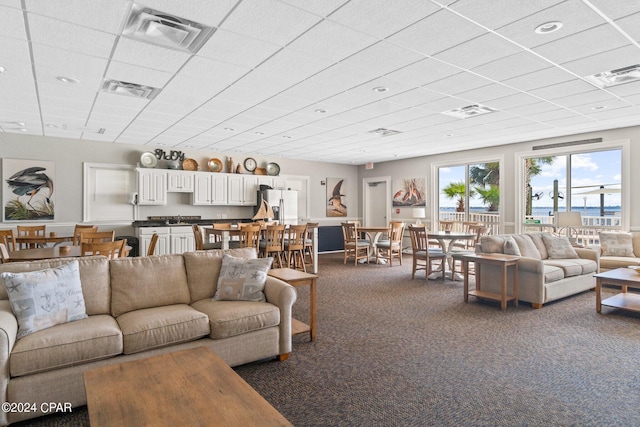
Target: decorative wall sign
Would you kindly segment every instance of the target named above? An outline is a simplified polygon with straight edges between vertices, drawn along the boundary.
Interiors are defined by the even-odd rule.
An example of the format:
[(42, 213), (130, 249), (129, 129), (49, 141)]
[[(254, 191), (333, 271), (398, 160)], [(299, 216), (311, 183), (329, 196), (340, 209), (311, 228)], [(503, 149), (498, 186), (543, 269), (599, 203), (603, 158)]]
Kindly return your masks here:
[(3, 159), (2, 163), (3, 185), (3, 203), (4, 221), (21, 221), (54, 220), (54, 204), (53, 200), (55, 173), (55, 163), (51, 161), (15, 159)]
[(345, 180), (341, 178), (326, 178), (327, 190), (327, 204), (326, 217), (346, 217), (347, 215), (346, 196), (344, 188), (345, 186), (344, 182)]
[(407, 178), (405, 179), (394, 179), (392, 182), (393, 195), (392, 200), (392, 206), (397, 207), (420, 206), (426, 206), (426, 199), (425, 194), (426, 182), (426, 178)]
[(169, 154), (167, 154), (164, 150), (160, 149), (156, 149), (155, 151), (155, 155), (158, 160), (178, 160), (181, 162), (185, 160), (185, 154), (181, 151), (171, 150)]

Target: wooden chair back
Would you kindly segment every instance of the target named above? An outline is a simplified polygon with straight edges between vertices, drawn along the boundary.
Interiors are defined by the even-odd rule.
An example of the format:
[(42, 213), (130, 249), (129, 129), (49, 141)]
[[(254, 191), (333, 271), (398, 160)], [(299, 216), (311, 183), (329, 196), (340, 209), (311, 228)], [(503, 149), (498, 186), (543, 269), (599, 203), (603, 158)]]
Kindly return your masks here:
[(265, 234), (264, 245), (260, 243), (261, 253), (265, 258), (271, 255), (274, 257), (274, 268), (277, 264), (278, 268), (283, 268), (282, 255), (284, 248), (285, 225), (269, 225), (266, 227)]
[(1, 242), (0, 243), (0, 263), (5, 263), (9, 262), (9, 256), (7, 248), (5, 244)]
[(314, 255), (315, 239), (315, 234), (314, 230), (319, 227), (319, 223), (309, 223), (309, 222), (305, 225), (307, 226), (306, 230), (305, 247), (304, 251), (305, 263), (309, 264), (313, 264)]
[(76, 224), (74, 230), (73, 239), (73, 243), (71, 243), (75, 246), (79, 246), (81, 242), (81, 235), (83, 232), (86, 233), (93, 233), (98, 232), (98, 228), (97, 226), (89, 225), (84, 225)]
[(255, 248), (258, 253), (260, 251), (261, 229), (260, 224), (245, 224), (240, 229), (240, 238), (239, 247), (243, 248), (247, 247), (251, 247)]
[(370, 245), (369, 247), (369, 242), (359, 239), (357, 228), (357, 224), (350, 222), (341, 223), (342, 227), (344, 244), (344, 264), (346, 264), (347, 259), (353, 255), (355, 264), (356, 266), (359, 259), (366, 259), (368, 263)]
[[(46, 225), (30, 226), (23, 226), (17, 225), (17, 237), (46, 237)], [(21, 244), (22, 248), (33, 248), (37, 247), (37, 243), (25, 243)]]
[(439, 222), (440, 230), (443, 231), (452, 231), (453, 228), (456, 221), (450, 220), (440, 220)]
[(108, 242), (81, 242), (81, 256), (103, 255), (110, 259), (113, 259), (125, 256), (126, 239)]
[(287, 238), (285, 242), (285, 253), (287, 265), (289, 268), (300, 269), (306, 272), (306, 268), (304, 260), (304, 255), (307, 233), (307, 227), (306, 223), (301, 225), (290, 225), (288, 229)]
[(405, 226), (405, 222), (395, 221), (391, 221), (389, 225), (389, 239), (391, 242), (402, 243), (403, 235)]
[(11, 228), (6, 230), (0, 230), (0, 243), (4, 243), (6, 249), (11, 252), (15, 251), (19, 249), (18, 245), (16, 243), (14, 231)]
[(84, 243), (113, 242), (115, 239), (115, 231), (113, 230), (111, 231), (104, 231), (100, 232), (96, 231), (88, 231), (80, 233), (80, 243)]
[(153, 233), (152, 237), (151, 238), (147, 252), (147, 256), (152, 256), (155, 254), (155, 250), (157, 243), (159, 237), (157, 233)]
[(427, 251), (429, 247), (428, 246), (428, 241), (427, 234), (426, 225), (409, 225), (408, 228), (410, 236), (413, 254), (420, 251)]
[[(430, 250), (426, 226), (425, 224), (415, 225), (409, 224), (408, 229), (411, 241), (413, 262), (412, 271), (412, 279), (414, 279), (417, 271), (421, 270), (425, 270), (425, 281), (429, 280), (429, 276), (432, 272), (439, 271), (442, 275), (444, 281), (444, 272), (446, 261), (446, 255), (442, 252), (438, 250)], [(439, 269), (435, 270), (433, 266), (433, 261), (440, 261)]]
[[(202, 232), (199, 225), (197, 224), (193, 224), (192, 227), (194, 235), (195, 243), (195, 249), (198, 250), (204, 250), (204, 242)], [(214, 226), (215, 228), (215, 223)]]

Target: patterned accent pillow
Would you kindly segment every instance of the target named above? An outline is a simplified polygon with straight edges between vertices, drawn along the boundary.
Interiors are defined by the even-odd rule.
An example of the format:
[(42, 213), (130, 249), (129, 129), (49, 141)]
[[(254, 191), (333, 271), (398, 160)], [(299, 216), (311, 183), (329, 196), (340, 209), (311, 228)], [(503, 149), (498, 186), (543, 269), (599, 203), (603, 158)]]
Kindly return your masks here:
[(632, 234), (629, 233), (621, 232), (600, 232), (599, 234), (602, 256), (634, 257)]
[(575, 259), (579, 258), (577, 253), (566, 236), (555, 236), (548, 234), (543, 234), (542, 239), (545, 245), (549, 259)]
[(82, 319), (87, 317), (80, 279), (78, 260), (58, 267), (36, 271), (20, 273), (4, 272), (0, 275), (6, 287), (11, 307), (18, 321), (18, 339), (40, 330), (60, 324)]
[(263, 291), (266, 283), (267, 275), (273, 261), (272, 257), (265, 258), (249, 259), (234, 257), (225, 253), (223, 259), (214, 300), (236, 300), (264, 302), (266, 298)]

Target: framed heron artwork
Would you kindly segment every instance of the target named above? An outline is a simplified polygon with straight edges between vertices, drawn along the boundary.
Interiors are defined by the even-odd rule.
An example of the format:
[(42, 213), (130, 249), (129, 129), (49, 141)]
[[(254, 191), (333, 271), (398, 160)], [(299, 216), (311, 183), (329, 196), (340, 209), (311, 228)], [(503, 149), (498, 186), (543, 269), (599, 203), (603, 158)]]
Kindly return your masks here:
[(327, 194), (327, 202), (326, 217), (346, 217), (347, 215), (346, 196), (344, 179), (340, 178), (326, 178)]
[(412, 207), (417, 206), (421, 207), (426, 206), (426, 199), (425, 194), (426, 182), (426, 178), (407, 178), (403, 179), (394, 179), (392, 182), (393, 188), (392, 207)]
[(28, 221), (53, 220), (55, 211), (53, 198), (54, 192), (55, 170), (55, 163), (51, 161), (15, 159), (2, 159), (3, 198), (3, 221)]

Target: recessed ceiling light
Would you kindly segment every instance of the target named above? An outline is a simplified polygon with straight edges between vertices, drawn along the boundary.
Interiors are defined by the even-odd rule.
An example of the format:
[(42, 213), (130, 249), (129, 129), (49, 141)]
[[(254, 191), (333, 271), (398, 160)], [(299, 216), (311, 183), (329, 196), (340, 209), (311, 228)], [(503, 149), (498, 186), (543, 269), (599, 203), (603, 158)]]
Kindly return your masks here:
[(58, 80), (64, 83), (74, 84), (79, 82), (78, 81), (78, 80), (73, 78), (62, 76), (58, 76), (57, 79)]
[(225, 127), (224, 130), (231, 131), (235, 131), (235, 128), (227, 127)]
[(454, 135), (452, 134), (446, 134), (443, 136), (447, 137), (451, 137)]
[(0, 67), (0, 74), (2, 74), (5, 70), (5, 68), (1, 66)]
[(255, 134), (258, 135), (264, 135), (264, 132), (258, 131), (256, 131)]
[(321, 114), (323, 114), (327, 112), (325, 109), (316, 109), (315, 112)]
[(25, 128), (24, 128), (17, 129), (21, 132), (25, 132), (28, 130)]
[(283, 138), (287, 139), (291, 139), (293, 137), (286, 135), (284, 135)]
[(591, 108), (594, 110), (600, 110), (608, 108), (609, 107), (605, 106), (601, 105), (602, 106), (595, 106)]
[(18, 126), (23, 127), (27, 124), (24, 122), (14, 122), (12, 123)]
[(386, 87), (378, 86), (380, 87), (374, 87), (372, 90), (375, 92), (381, 93), (386, 92), (390, 89)]
[(467, 106), (447, 111), (441, 112), (443, 114), (463, 119), (479, 115), (492, 113), (498, 111), (498, 110), (492, 108), (484, 105), (477, 104)]
[(60, 125), (49, 123), (44, 125), (47, 127), (52, 128), (59, 128), (60, 126)]
[(540, 25), (535, 28), (535, 33), (540, 34), (547, 34), (552, 33), (559, 30), (563, 25), (563, 23), (559, 21), (552, 21), (550, 22), (544, 23)]

